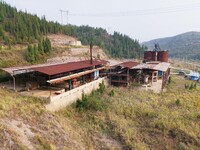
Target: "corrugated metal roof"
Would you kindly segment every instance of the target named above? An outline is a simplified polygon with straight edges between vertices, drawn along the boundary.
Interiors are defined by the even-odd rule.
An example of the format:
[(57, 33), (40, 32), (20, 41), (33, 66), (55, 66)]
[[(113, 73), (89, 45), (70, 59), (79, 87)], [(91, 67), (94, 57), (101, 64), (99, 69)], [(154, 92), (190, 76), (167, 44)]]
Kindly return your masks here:
[(81, 69), (82, 69), (98, 65), (100, 65), (104, 64), (104, 65), (108, 62), (104, 60), (93, 60), (93, 64), (90, 63), (90, 60), (86, 60), (84, 61), (70, 62), (68, 63), (56, 65), (47, 66), (39, 67), (29, 68), (32, 70), (43, 73), (49, 75), (53, 75), (62, 73), (76, 70)]
[[(59, 71), (62, 71), (61, 67), (65, 68), (67, 67), (69, 71), (71, 69), (69, 68), (76, 70), (76, 68), (80, 69), (86, 67), (86, 66), (88, 67), (102, 64), (106, 64), (108, 62), (104, 60), (93, 60), (93, 64), (91, 66), (90, 61), (91, 60), (85, 60), (83, 61), (71, 62), (59, 64), (42, 64), (27, 66), (16, 67), (2, 68), (0, 69), (10, 74), (11, 76), (19, 74), (26, 73), (31, 71), (35, 71), (39, 70), (38, 71), (43, 73), (42, 70), (43, 70), (42, 68), (46, 69), (48, 70), (44, 72), (45, 74), (52, 71), (53, 72), (52, 70), (58, 68), (60, 68)], [(62, 69), (65, 70), (66, 70), (67, 69)], [(73, 65), (74, 62), (74, 67)], [(55, 70), (54, 72), (56, 72)], [(65, 72), (67, 71), (63, 71)]]
[(170, 63), (162, 62), (158, 64), (153, 68), (156, 70), (157, 70), (161, 71), (166, 72), (169, 67), (170, 67)]
[(129, 69), (133, 67), (138, 65), (140, 63), (133, 61), (126, 61), (128, 62), (124, 62), (118, 65), (121, 66), (125, 68), (129, 68)]
[(132, 69), (149, 69), (163, 71), (163, 72), (168, 71), (166, 70), (170, 67), (170, 63), (162, 62), (150, 62), (146, 63), (140, 64), (136, 66), (131, 68)]

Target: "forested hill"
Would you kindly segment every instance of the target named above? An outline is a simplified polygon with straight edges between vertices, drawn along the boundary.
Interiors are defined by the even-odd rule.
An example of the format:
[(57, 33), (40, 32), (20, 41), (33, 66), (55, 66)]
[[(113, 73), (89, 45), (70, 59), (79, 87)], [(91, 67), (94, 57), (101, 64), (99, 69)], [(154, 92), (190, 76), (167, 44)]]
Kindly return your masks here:
[(200, 60), (200, 32), (188, 32), (176, 36), (164, 38), (152, 40), (148, 42), (142, 43), (147, 46), (149, 47), (147, 48), (153, 49), (154, 45), (154, 43), (159, 43), (161, 49), (168, 49), (169, 51), (169, 56), (171, 57), (191, 59), (196, 59)]
[(40, 18), (35, 15), (30, 14), (26, 12), (19, 11), (15, 8), (4, 2), (0, 2), (0, 45), (6, 45), (25, 44), (37, 42), (42, 36), (51, 33), (55, 34), (60, 33), (75, 37), (82, 41), (83, 44), (89, 44), (93, 41), (93, 44), (97, 45), (106, 50), (109, 55), (113, 57), (135, 58), (143, 54), (145, 47), (141, 46), (137, 40), (134, 40), (127, 36), (116, 32), (112, 35), (108, 34), (107, 31), (101, 28), (95, 28), (87, 26), (83, 26), (77, 27), (79, 26), (69, 25), (63, 26), (56, 22), (48, 21), (44, 17)]

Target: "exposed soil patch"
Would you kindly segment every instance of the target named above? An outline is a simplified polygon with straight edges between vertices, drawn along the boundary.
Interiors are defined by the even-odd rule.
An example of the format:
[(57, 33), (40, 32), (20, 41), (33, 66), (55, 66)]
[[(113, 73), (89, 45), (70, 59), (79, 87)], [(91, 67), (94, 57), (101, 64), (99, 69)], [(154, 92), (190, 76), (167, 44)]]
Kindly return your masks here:
[(31, 140), (34, 136), (34, 134), (31, 130), (29, 125), (25, 124), (21, 121), (13, 120), (4, 119), (2, 122), (7, 128), (14, 132), (18, 135), (18, 140), (24, 145), (31, 150), (32, 150), (36, 149), (34, 148), (34, 144), (31, 141)]

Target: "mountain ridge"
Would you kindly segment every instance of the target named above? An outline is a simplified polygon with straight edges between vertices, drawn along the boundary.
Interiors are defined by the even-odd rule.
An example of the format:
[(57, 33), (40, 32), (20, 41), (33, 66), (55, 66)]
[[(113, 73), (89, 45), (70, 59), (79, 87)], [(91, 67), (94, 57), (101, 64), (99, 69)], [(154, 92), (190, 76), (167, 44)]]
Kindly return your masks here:
[(143, 42), (142, 44), (143, 44), (149, 48), (150, 50), (153, 49), (155, 43), (157, 43), (160, 45), (161, 49), (169, 50), (169, 56), (172, 58), (179, 58), (196, 59), (200, 59), (200, 32), (194, 31), (189, 31), (191, 32), (187, 32), (173, 36), (164, 38), (160, 38), (151, 40), (147, 42)]

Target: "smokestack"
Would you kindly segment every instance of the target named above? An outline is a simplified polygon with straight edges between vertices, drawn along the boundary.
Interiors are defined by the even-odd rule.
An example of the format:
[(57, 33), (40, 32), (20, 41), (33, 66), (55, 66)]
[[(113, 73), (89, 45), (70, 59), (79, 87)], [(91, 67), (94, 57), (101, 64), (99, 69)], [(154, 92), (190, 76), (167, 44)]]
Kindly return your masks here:
[(92, 52), (93, 44), (91, 42), (90, 47), (90, 63), (93, 64)]

